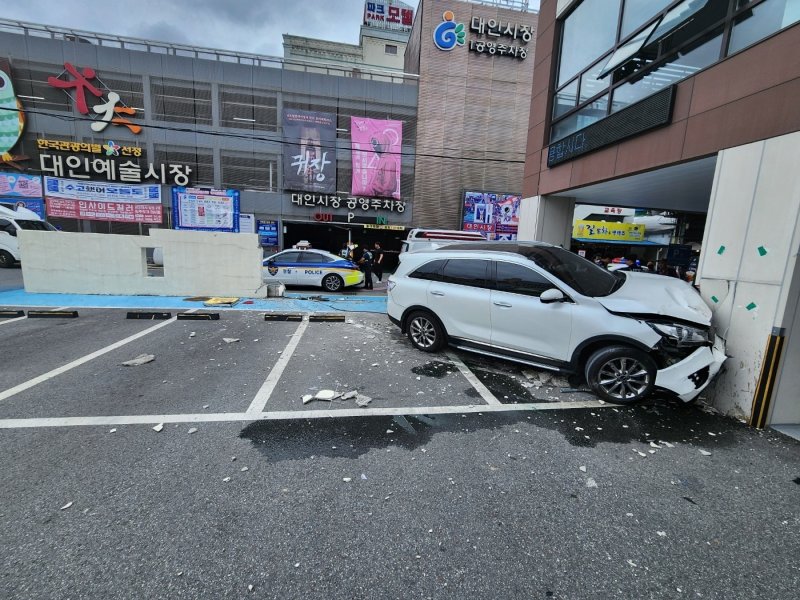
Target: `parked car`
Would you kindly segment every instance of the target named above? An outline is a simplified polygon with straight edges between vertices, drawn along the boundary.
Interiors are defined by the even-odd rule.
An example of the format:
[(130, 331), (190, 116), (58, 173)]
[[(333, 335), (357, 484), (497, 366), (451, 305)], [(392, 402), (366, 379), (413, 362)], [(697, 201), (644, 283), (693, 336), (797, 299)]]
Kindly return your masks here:
[(428, 229), (412, 229), (409, 233), (406, 240), (402, 244), (401, 249), (401, 253), (436, 249), (448, 245), (461, 242), (485, 242), (486, 238), (479, 232), (452, 230)]
[(640, 401), (655, 389), (669, 391), (687, 402), (696, 398), (719, 370), (726, 357), (724, 340), (711, 328), (711, 310), (687, 282), (641, 272), (611, 272), (560, 247), (534, 242), (488, 242), (481, 244), (456, 244), (433, 251), (406, 254), (388, 284), (388, 316), (420, 351), (436, 352), (448, 343), (460, 349), (511, 360), (539, 368), (582, 374), (598, 397), (618, 404)]
[(37, 213), (25, 208), (18, 208), (14, 210), (0, 205), (0, 268), (10, 268), (21, 260), (18, 237), (18, 230), (25, 230), (58, 231), (52, 225), (39, 217)]
[(322, 250), (310, 250), (290, 249), (275, 254), (263, 260), (264, 278), (267, 282), (280, 282), (286, 285), (313, 286), (320, 286), (328, 292), (337, 292), (346, 287), (358, 285), (364, 282), (364, 275), (356, 264), (348, 260)]

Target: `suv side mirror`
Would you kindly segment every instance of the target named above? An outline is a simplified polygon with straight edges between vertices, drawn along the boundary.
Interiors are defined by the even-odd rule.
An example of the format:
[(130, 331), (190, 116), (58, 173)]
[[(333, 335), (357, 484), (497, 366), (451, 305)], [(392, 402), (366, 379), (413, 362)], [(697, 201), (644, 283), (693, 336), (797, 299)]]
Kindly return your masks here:
[(551, 288), (543, 292), (539, 297), (540, 301), (543, 303), (549, 303), (560, 302), (564, 300), (565, 298), (564, 294), (559, 290), (555, 288)]

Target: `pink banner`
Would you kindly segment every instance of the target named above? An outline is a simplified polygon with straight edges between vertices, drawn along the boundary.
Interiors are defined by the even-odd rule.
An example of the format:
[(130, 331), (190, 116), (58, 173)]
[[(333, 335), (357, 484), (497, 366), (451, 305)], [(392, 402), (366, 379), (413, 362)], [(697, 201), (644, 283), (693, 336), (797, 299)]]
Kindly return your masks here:
[(402, 122), (394, 120), (380, 120), (357, 117), (351, 117), (352, 163), (352, 194), (371, 197), (389, 197), (400, 200), (402, 126)]
[(48, 197), (46, 206), (48, 216), (53, 217), (106, 221), (145, 223), (162, 223), (163, 218), (161, 204), (151, 204), (73, 200)]

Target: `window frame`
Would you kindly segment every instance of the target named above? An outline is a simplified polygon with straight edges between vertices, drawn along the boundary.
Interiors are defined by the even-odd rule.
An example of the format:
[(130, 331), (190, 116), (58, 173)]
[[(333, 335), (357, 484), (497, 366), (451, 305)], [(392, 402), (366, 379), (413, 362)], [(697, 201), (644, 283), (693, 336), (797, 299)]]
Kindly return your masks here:
[[(500, 292), (533, 298), (539, 298), (541, 294), (549, 289), (559, 289), (564, 295), (566, 299), (570, 296), (562, 290), (545, 275), (538, 268), (531, 260), (531, 266), (508, 260), (494, 260), (493, 274), (492, 278), (493, 290)], [(547, 283), (547, 287), (543, 289), (537, 294), (508, 290), (500, 288), (500, 276), (499, 269), (501, 264), (513, 266), (533, 273)]]
[[(450, 285), (458, 285), (464, 287), (489, 290), (492, 290), (493, 274), (494, 270), (492, 265), (494, 261), (492, 259), (468, 257), (453, 257), (446, 260), (441, 270), (439, 282)], [(485, 271), (482, 280), (482, 285), (476, 274), (471, 283), (461, 283), (445, 280), (445, 272), (448, 266), (452, 262), (464, 262), (466, 261), (475, 261), (484, 263)]]

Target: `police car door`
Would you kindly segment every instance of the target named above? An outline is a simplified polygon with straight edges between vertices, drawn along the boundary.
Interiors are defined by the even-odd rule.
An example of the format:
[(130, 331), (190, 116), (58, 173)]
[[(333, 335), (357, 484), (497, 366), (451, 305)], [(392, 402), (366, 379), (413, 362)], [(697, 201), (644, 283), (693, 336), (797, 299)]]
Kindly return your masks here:
[(331, 260), (320, 253), (310, 251), (303, 251), (300, 256), (301, 267), (298, 271), (298, 284), (310, 286), (320, 286), (323, 278), (326, 273), (327, 264)]
[(287, 285), (296, 285), (300, 283), (297, 274), (299, 269), (300, 251), (286, 251), (273, 256), (267, 265), (268, 274), (267, 281), (277, 280)]

